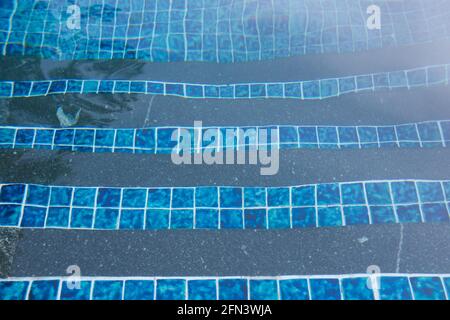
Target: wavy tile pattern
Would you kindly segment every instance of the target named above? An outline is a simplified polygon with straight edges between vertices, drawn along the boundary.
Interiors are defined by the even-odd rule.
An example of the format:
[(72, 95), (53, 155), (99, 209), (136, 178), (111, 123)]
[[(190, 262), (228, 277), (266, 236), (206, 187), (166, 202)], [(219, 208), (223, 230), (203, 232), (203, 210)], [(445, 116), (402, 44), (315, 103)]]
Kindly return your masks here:
[(0, 98), (31, 97), (59, 94), (144, 94), (174, 96), (199, 99), (261, 99), (268, 98), (309, 100), (331, 98), (351, 93), (368, 92), (390, 89), (407, 89), (443, 85), (448, 85), (450, 76), (450, 64), (442, 64), (411, 69), (369, 74), (354, 75), (336, 78), (290, 82), (283, 82), (219, 84), (207, 84), (137, 80), (62, 79), (54, 80), (22, 81), (10, 81), (4, 80), (0, 81)]
[(421, 43), (450, 38), (450, 23), (448, 17), (450, 6), (446, 0), (377, 0), (375, 4), (379, 6), (382, 14), (382, 29), (371, 29), (367, 27), (367, 8), (375, 3), (367, 0), (336, 1), (332, 0), (192, 0), (144, 0), (140, 1), (122, 0), (80, 0), (75, 3), (79, 7), (69, 10), (74, 1), (46, 0), (3, 0), (0, 4), (0, 52), (4, 55), (33, 55), (51, 59), (69, 60), (84, 59), (140, 59), (150, 61), (199, 61), (232, 62), (260, 60), (308, 54), (353, 52)]

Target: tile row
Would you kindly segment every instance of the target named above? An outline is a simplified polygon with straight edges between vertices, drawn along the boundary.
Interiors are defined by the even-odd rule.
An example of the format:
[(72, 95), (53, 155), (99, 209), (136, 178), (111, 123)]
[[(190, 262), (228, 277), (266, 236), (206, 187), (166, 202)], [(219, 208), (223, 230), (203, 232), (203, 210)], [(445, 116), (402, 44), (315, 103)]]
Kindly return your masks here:
[[(450, 38), (450, 23), (448, 17), (450, 6), (447, 1), (431, 0), (381, 0), (375, 1), (382, 15), (382, 28), (371, 28), (368, 23), (373, 2), (362, 0), (345, 1), (335, 0), (263, 0), (256, 1), (242, 0), (139, 0), (78, 0), (76, 9), (68, 10), (73, 1), (10, 0), (0, 2), (0, 53), (4, 55), (31, 55), (49, 59), (71, 60), (82, 59), (140, 59), (148, 61), (212, 61), (221, 63), (261, 60), (309, 54), (358, 52), (367, 50), (418, 44)], [(77, 20), (77, 11), (82, 19)]]
[(374, 181), (316, 184), (286, 187), (185, 187), (159, 188), (125, 188), (49, 186), (30, 184), (0, 184), (0, 226), (43, 228), (108, 229), (112, 230), (127, 229), (275, 229), (340, 226), (362, 224), (405, 223), (450, 223), (450, 181), (400, 180)]
[(286, 149), (302, 149), (395, 148), (445, 147), (450, 145), (450, 120), (444, 120), (384, 126), (262, 126), (246, 127), (152, 127), (140, 129), (118, 129), (81, 127), (77, 128), (14, 127), (0, 127), (0, 148), (13, 148), (63, 150), (86, 152), (114, 152), (155, 154), (166, 153), (196, 153), (208, 151), (245, 150), (265, 150), (269, 148)]
[(115, 94), (147, 94), (183, 97), (187, 98), (244, 99), (280, 98), (303, 99), (321, 99), (340, 96), (344, 94), (360, 92), (366, 92), (390, 89), (408, 89), (440, 85), (448, 85), (450, 76), (450, 64), (421, 67), (414, 69), (359, 75), (355, 75), (336, 78), (290, 82), (258, 83), (240, 83), (223, 85), (167, 82), (140, 80), (100, 80), (68, 79), (25, 81), (16, 81), (0, 80), (0, 98), (27, 97), (43, 96), (57, 94), (98, 94), (102, 93)]
[(85, 277), (81, 278), (55, 277), (51, 278), (20, 278), (0, 279), (0, 300), (447, 300), (450, 288), (450, 275), (414, 274), (378, 274), (374, 276), (366, 274), (356, 274), (354, 275), (328, 276), (290, 276), (268, 277), (195, 277), (164, 278), (160, 277), (120, 278)]

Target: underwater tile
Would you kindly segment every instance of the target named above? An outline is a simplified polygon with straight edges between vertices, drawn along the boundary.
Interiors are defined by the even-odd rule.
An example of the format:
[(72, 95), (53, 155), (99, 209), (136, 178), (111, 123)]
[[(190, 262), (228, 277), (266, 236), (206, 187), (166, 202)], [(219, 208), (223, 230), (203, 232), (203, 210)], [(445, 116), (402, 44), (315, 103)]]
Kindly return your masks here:
[(444, 288), (441, 281), (440, 277), (411, 277), (410, 281), (414, 296), (414, 300), (446, 300)]
[(214, 207), (212, 208), (218, 207), (218, 188), (216, 187), (197, 187), (195, 190), (195, 203), (197, 208), (200, 207)]
[[(90, 300), (90, 296), (91, 286), (92, 285), (91, 281), (80, 281), (76, 283), (71, 283), (71, 281), (61, 281), (61, 288), (60, 299), (63, 300)], [(69, 282), (72, 286), (68, 286)]]
[(389, 184), (385, 182), (377, 182), (373, 183), (365, 183), (366, 194), (368, 202), (368, 204), (373, 205), (385, 205), (392, 204), (392, 201), (389, 189)]
[(308, 282), (307, 279), (288, 279), (279, 281), (280, 289), (280, 296), (281, 300), (309, 300)]
[(148, 192), (148, 196), (147, 207), (150, 208), (170, 208), (171, 190), (168, 188), (158, 188), (156, 189), (149, 189)]
[(242, 188), (234, 187), (220, 187), (220, 207), (223, 208), (241, 208), (242, 206)]
[(93, 209), (81, 208), (72, 208), (71, 220), (70, 227), (73, 228), (90, 228), (92, 227), (94, 211)]
[(193, 211), (191, 210), (171, 210), (171, 216), (170, 221), (171, 229), (192, 229), (193, 227)]
[(401, 206), (396, 206), (396, 212), (400, 223), (415, 222), (421, 222), (422, 220), (419, 205), (399, 205)]
[(409, 282), (408, 278), (404, 277), (389, 277), (381, 276), (379, 282), (380, 280), (380, 286), (379, 291), (381, 300), (412, 300), (411, 290), (410, 292)]
[(245, 222), (245, 228), (248, 229), (266, 229), (267, 227), (266, 214), (266, 209), (246, 209), (244, 210)]
[(390, 206), (370, 206), (370, 214), (372, 219), (372, 223), (376, 224), (383, 223), (395, 223), (396, 221), (395, 214), (393, 208)]
[(219, 300), (244, 300), (248, 299), (247, 292), (247, 280), (243, 279), (219, 279)]
[(167, 229), (169, 228), (170, 210), (158, 209), (148, 209), (146, 212), (146, 222), (145, 229), (148, 230), (163, 229)]
[(303, 207), (301, 208), (292, 208), (292, 227), (294, 228), (311, 227), (315, 227), (316, 225), (316, 208), (314, 207)]
[(150, 280), (126, 280), (125, 283), (124, 300), (154, 300), (154, 281)]
[(27, 281), (0, 281), (0, 300), (25, 300), (26, 298), (29, 282)]
[(220, 227), (223, 229), (241, 229), (244, 227), (243, 222), (244, 224), (242, 210), (232, 209), (221, 209), (220, 212)]
[(100, 188), (98, 189), (97, 200), (97, 205), (98, 207), (107, 208), (116, 208), (120, 207), (121, 189), (117, 188)]
[(449, 222), (450, 220), (446, 205), (443, 203), (437, 203), (435, 204), (425, 204), (421, 205), (422, 210), (425, 222)]
[(186, 297), (185, 288), (186, 287), (185, 282), (187, 280), (177, 279), (157, 279), (156, 296), (156, 300), (185, 300)]
[(189, 208), (193, 207), (194, 199), (194, 188), (174, 188), (172, 191), (172, 208)]
[(120, 229), (133, 230), (140, 230), (144, 229), (144, 221), (145, 211), (143, 210), (121, 210), (119, 226)]
[(403, 181), (401, 182), (392, 182), (391, 185), (393, 196), (394, 201), (396, 204), (400, 204), (417, 203), (418, 201), (416, 190), (416, 188), (414, 182)]
[(245, 187), (244, 190), (244, 207), (248, 208), (251, 207), (265, 207), (266, 205), (266, 188), (258, 187)]
[(268, 207), (285, 206), (289, 206), (290, 204), (290, 192), (289, 188), (275, 187), (270, 187), (267, 190)]
[(216, 280), (188, 280), (188, 300), (216, 300)]
[(312, 300), (341, 300), (340, 287), (338, 279), (310, 279), (310, 283), (311, 297)]
[(119, 210), (117, 209), (110, 209), (98, 208), (95, 212), (95, 219), (94, 228), (97, 229), (116, 229), (117, 227), (117, 221), (119, 214)]
[(256, 280), (252, 279), (248, 282), (250, 282), (250, 300), (278, 300), (277, 285), (276, 280)]
[(28, 297), (29, 300), (56, 300), (58, 297), (59, 280), (37, 280), (32, 282), (30, 290)]
[(218, 209), (197, 209), (196, 211), (195, 222), (195, 227), (199, 229), (201, 228), (210, 229), (216, 229), (218, 228), (219, 218), (219, 213)]
[(94, 282), (94, 286), (92, 300), (122, 300), (122, 290), (123, 282), (121, 281), (101, 280), (97, 280)]
[(269, 208), (268, 211), (268, 228), (272, 229), (285, 228), (290, 228), (290, 209), (288, 208)]
[(318, 210), (318, 222), (319, 226), (323, 227), (326, 226), (342, 226), (343, 224), (341, 210), (341, 208), (336, 206), (337, 207), (319, 207)]
[(329, 184), (318, 184), (317, 187), (317, 204), (320, 205), (328, 205), (339, 204), (341, 203), (340, 196), (339, 184), (335, 183), (331, 183)]
[(371, 285), (369, 277), (359, 277), (357, 278), (346, 278), (342, 279), (342, 283), (343, 299), (346, 300), (374, 300), (374, 295), (372, 290), (370, 286)]
[(145, 208), (146, 206), (147, 189), (126, 188), (121, 192), (123, 192), (122, 199), (122, 208)]
[(365, 224), (369, 224), (369, 217), (368, 210), (366, 206), (344, 206), (343, 208), (345, 219), (346, 224), (348, 225)]

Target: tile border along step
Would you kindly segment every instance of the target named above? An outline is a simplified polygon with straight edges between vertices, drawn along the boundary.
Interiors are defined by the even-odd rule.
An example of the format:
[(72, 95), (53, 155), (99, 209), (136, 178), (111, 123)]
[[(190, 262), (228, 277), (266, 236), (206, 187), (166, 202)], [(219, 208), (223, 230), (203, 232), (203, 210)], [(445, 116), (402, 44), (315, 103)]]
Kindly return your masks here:
[(374, 181), (328, 183), (283, 187), (231, 187), (227, 186), (142, 188), (138, 187), (122, 188), (49, 186), (33, 184), (7, 183), (0, 185), (0, 226), (30, 228), (44, 228), (117, 230), (188, 229), (284, 229), (295, 228), (341, 226), (359, 224), (409, 223), (450, 223), (450, 181), (412, 180), (383, 180)]
[[(268, 125), (264, 126), (218, 127), (205, 126), (183, 127), (170, 126), (141, 128), (123, 128), (119, 129), (82, 127), (72, 128), (24, 127), (16, 126), (0, 126), (0, 149), (35, 149), (64, 150), (86, 152), (166, 154), (182, 149), (191, 153), (208, 150), (265, 150), (269, 148), (286, 149), (354, 149), (377, 148), (412, 148), (445, 147), (450, 145), (450, 120), (439, 120), (393, 125), (382, 125), (376, 126), (364, 125), (354, 126)], [(176, 138), (171, 139), (175, 132)]]
[(240, 276), (232, 277), (72, 277), (9, 278), (0, 281), (0, 300), (123, 300), (249, 300), (373, 300), (447, 300), (450, 289), (450, 274), (381, 274), (372, 274), (331, 275), (311, 276), (244, 277)]
[(140, 94), (166, 95), (200, 99), (210, 98), (225, 99), (289, 98), (302, 100), (315, 99), (321, 99), (339, 96), (350, 93), (377, 91), (385, 89), (408, 89), (441, 85), (448, 85), (450, 76), (450, 63), (404, 70), (347, 76), (343, 77), (312, 80), (305, 80), (290, 82), (275, 82), (220, 84), (207, 84), (160, 81), (139, 80), (87, 79), (63, 79), (24, 81), (4, 80), (0, 81), (0, 98), (31, 97), (73, 93), (82, 94), (91, 93), (95, 94), (102, 93), (114, 94), (118, 93), (127, 94), (135, 93)]

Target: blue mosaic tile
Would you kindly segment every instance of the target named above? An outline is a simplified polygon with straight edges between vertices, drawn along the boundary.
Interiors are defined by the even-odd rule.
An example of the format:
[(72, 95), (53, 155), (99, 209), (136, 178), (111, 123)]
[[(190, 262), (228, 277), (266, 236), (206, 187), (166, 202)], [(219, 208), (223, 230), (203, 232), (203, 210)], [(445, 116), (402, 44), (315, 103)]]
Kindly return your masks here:
[(93, 300), (122, 300), (122, 291), (123, 281), (98, 280), (94, 282), (93, 296)]
[(125, 283), (124, 300), (153, 300), (154, 296), (154, 281), (148, 280), (126, 280)]
[(338, 279), (311, 279), (310, 281), (311, 299), (316, 300), (340, 300), (341, 298), (339, 283)]
[(219, 300), (245, 300), (248, 298), (247, 291), (247, 279), (219, 279)]
[[(442, 147), (450, 142), (450, 124), (448, 131), (445, 126), (448, 121), (433, 121), (427, 122), (386, 127), (339, 127), (333, 126), (313, 127), (286, 126), (242, 127), (229, 127), (203, 128), (199, 146), (204, 150), (215, 146), (218, 150), (235, 149), (244, 146), (247, 151), (251, 147), (255, 149), (266, 150), (270, 147), (279, 149), (292, 148), (308, 149), (315, 148), (329, 149), (364, 148), (415, 148)], [(90, 129), (86, 128), (68, 129), (0, 127), (0, 147), (5, 148), (15, 148), (69, 150), (84, 152), (110, 152), (147, 153), (165, 154), (176, 152), (177, 139), (182, 152), (194, 153), (197, 149), (194, 131), (199, 131), (192, 127), (169, 128), (159, 127), (144, 129)], [(443, 135), (438, 137), (433, 142), (417, 136), (416, 127), (420, 125), (442, 128)], [(221, 132), (221, 140), (219, 144), (211, 134), (210, 128), (214, 132)], [(238, 129), (242, 132), (238, 141), (237, 136)]]
[(280, 280), (280, 296), (281, 300), (310, 300), (309, 295), (308, 284), (307, 279), (288, 279), (284, 280)]
[(220, 191), (220, 207), (223, 208), (241, 208), (242, 206), (242, 192), (241, 188), (225, 187), (221, 187), (219, 191)]
[(369, 216), (367, 207), (363, 206), (347, 206), (343, 209), (344, 211), (345, 221), (347, 225), (365, 224), (369, 224)]
[(115, 209), (100, 209), (102, 208), (95, 210), (95, 219), (94, 228), (101, 229), (116, 229), (117, 225), (117, 221), (119, 214), (119, 210)]
[(56, 300), (58, 295), (59, 281), (55, 280), (38, 280), (32, 282), (30, 290), (28, 297), (29, 300)]
[(396, 209), (397, 216), (399, 220), (400, 223), (415, 222), (421, 222), (422, 219), (419, 205), (404, 205), (400, 206), (397, 206)]
[(444, 289), (440, 278), (436, 277), (411, 277), (410, 280), (411, 285), (414, 295), (414, 300), (446, 300)]
[(188, 283), (188, 296), (189, 300), (216, 300), (216, 280), (189, 280)]
[(29, 282), (27, 281), (1, 281), (0, 284), (0, 300), (25, 300), (26, 298)]
[(207, 187), (175, 188), (147, 188), (65, 187), (17, 184), (0, 185), (0, 226), (34, 227), (39, 228), (128, 229), (175, 229), (179, 228), (218, 229), (265, 229), (337, 226), (360, 224), (371, 224), (432, 222), (445, 223), (450, 222), (450, 209), (447, 202), (450, 191), (449, 181), (394, 180), (394, 181), (331, 183), (285, 187)]
[(342, 278), (342, 284), (343, 300), (374, 300), (374, 296), (373, 292), (370, 288), (369, 284), (370, 282), (369, 278)]
[(412, 300), (411, 290), (410, 290), (408, 278), (404, 277), (380, 277), (380, 286), (379, 290), (380, 294), (380, 300)]
[(276, 300), (278, 299), (277, 288), (277, 282), (274, 280), (250, 280), (250, 299), (253, 300)]
[(340, 207), (319, 207), (318, 210), (318, 222), (319, 226), (325, 227), (326, 226), (343, 226), (342, 215)]
[(70, 287), (67, 282), (62, 280), (61, 284), (61, 288), (60, 299), (63, 300), (89, 300), (90, 298), (90, 293), (92, 284), (91, 281), (79, 281), (76, 285), (78, 286), (73, 287), (73, 283), (72, 282)]
[(185, 280), (179, 279), (158, 279), (157, 283), (156, 298), (158, 300), (185, 300)]

